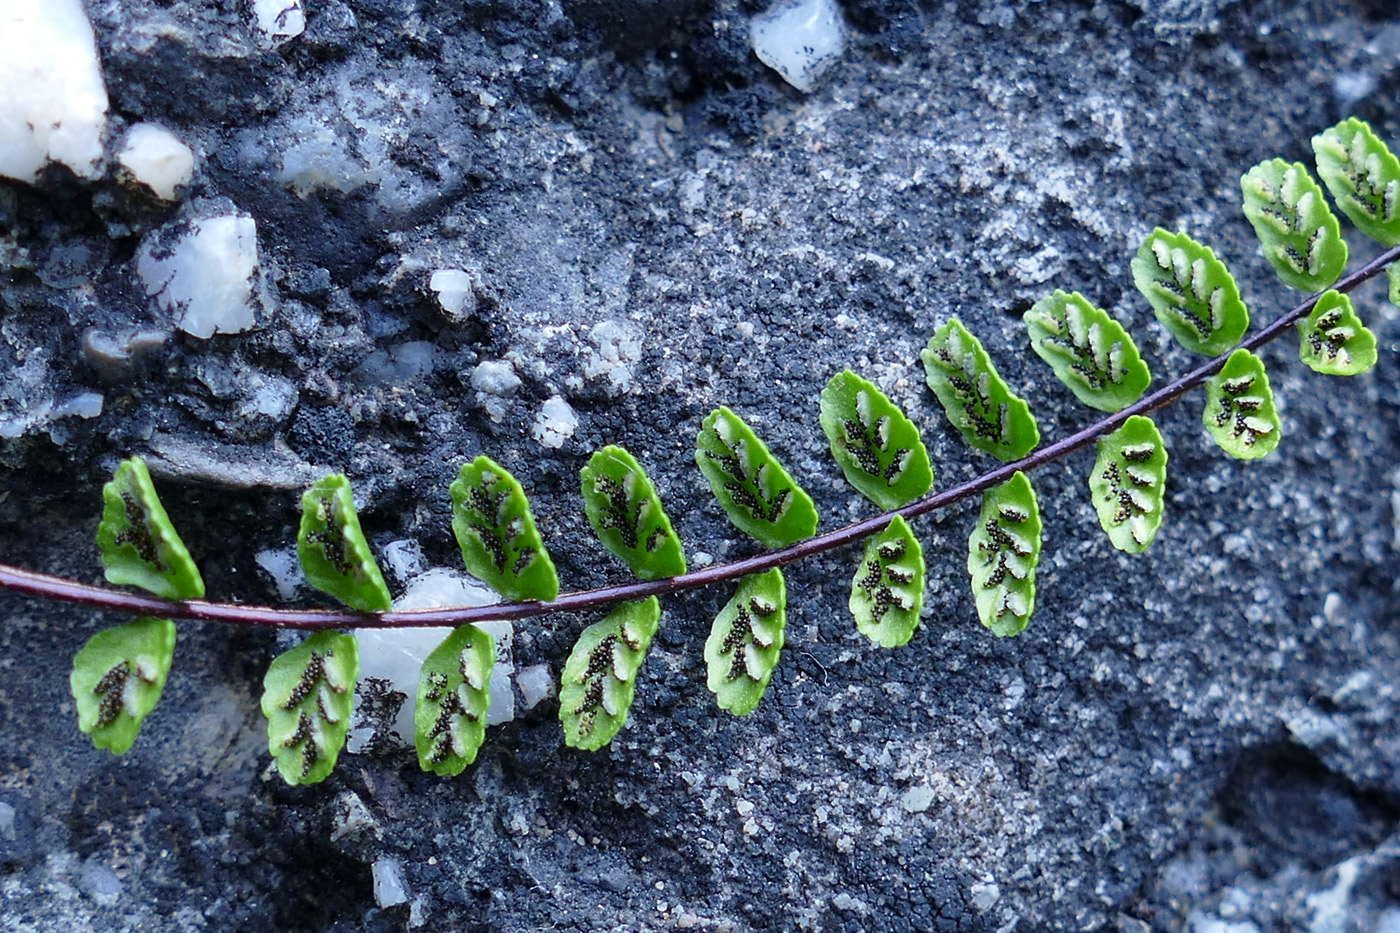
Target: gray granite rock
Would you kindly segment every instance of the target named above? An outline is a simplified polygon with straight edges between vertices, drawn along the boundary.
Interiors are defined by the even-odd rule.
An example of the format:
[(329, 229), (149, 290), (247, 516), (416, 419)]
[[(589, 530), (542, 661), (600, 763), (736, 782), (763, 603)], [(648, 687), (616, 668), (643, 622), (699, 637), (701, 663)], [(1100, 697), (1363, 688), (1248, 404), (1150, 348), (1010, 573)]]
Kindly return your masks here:
[[(36, 186), (0, 181), (0, 553), (6, 561), (95, 581), (98, 487), (121, 456), (143, 453), (214, 597), (277, 601), (255, 555), (292, 540), (298, 488), (324, 468), (349, 472), (373, 543), (418, 542), (426, 566), (457, 566), (445, 489), (463, 460), (488, 452), (525, 484), (567, 590), (625, 579), (580, 523), (577, 469), (603, 443), (624, 443), (649, 467), (690, 553), (724, 561), (753, 551), (696, 481), (693, 435), (709, 409), (724, 403), (746, 416), (816, 499), (827, 529), (871, 513), (829, 459), (815, 404), (828, 376), (848, 365), (882, 385), (924, 431), (943, 488), (990, 466), (948, 429), (916, 360), (932, 329), (955, 312), (977, 333), (1053, 439), (1091, 420), (1026, 347), (1019, 315), (1050, 289), (1080, 290), (1129, 324), (1160, 382), (1196, 363), (1158, 328), (1131, 284), (1127, 260), (1153, 226), (1189, 229), (1231, 264), (1258, 323), (1290, 305), (1239, 211), (1238, 175), (1265, 157), (1309, 158), (1309, 136), (1353, 111), (1400, 143), (1400, 21), (1389, 3), (843, 2), (852, 31), (845, 57), (811, 94), (797, 93), (752, 56), (745, 34), (756, 3), (352, 0), (308, 4), (304, 34), (264, 49), (245, 6), (176, 0), (90, 1), (110, 102), (109, 137), (142, 120), (171, 128), (197, 155), (186, 206), (157, 203), (117, 176), (82, 184), (55, 168)], [(258, 698), (274, 635), (185, 624), (164, 700), (123, 759), (92, 750), (76, 729), (66, 681), (71, 654), (112, 616), (0, 597), (0, 928), (20, 930), (1214, 930), (1394, 930), (1400, 923), (1396, 836), (1400, 805), (1400, 519), (1400, 320), (1376, 284), (1358, 294), (1383, 351), (1373, 373), (1345, 381), (1314, 376), (1286, 338), (1264, 352), (1283, 413), (1284, 444), (1263, 462), (1229, 461), (1201, 430), (1198, 397), (1159, 414), (1171, 452), (1166, 524), (1150, 552), (1132, 559), (1111, 550), (1084, 495), (1087, 453), (1037, 472), (1047, 531), (1036, 618), (1022, 637), (997, 641), (978, 625), (963, 570), (972, 505), (915, 523), (931, 563), (925, 624), (905, 649), (877, 650), (856, 633), (845, 607), (855, 555), (838, 551), (790, 569), (789, 644), (764, 704), (746, 720), (720, 714), (705, 687), (701, 647), (723, 590), (670, 598), (626, 729), (607, 751), (565, 750), (551, 699), (490, 730), (477, 765), (455, 780), (435, 779), (386, 742), (345, 758), (324, 786), (288, 789), (269, 768)], [(248, 331), (201, 340), (174, 332), (134, 268), (142, 238), (215, 199), (256, 220), (264, 319)], [(560, 666), (588, 617), (560, 615), (516, 625), (514, 664)], [(469, 271), (467, 311), (446, 313), (429, 281), (439, 268)], [(571, 436), (533, 430), (556, 396), (579, 418)], [(95, 418), (61, 412), (86, 392), (105, 400)], [(520, 385), (494, 393), (484, 378), (503, 360)], [(1350, 234), (1356, 258), (1379, 249)]]

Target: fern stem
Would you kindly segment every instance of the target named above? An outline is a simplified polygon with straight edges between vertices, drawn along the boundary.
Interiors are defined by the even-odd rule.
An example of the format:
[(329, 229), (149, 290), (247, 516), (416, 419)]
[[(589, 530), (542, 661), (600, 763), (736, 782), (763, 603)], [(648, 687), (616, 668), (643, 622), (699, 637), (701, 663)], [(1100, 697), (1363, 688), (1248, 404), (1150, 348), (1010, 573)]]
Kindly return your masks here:
[[(769, 570), (861, 540), (883, 530), (898, 514), (910, 519), (946, 508), (1008, 480), (1016, 471), (1029, 472), (1083, 448), (1120, 427), (1130, 418), (1168, 406), (1221, 370), (1234, 347), (1129, 406), (1016, 461), (1002, 465), (960, 485), (927, 496), (908, 505), (802, 541), (791, 546), (672, 577), (566, 593), (549, 602), (509, 602), (473, 607), (367, 613), (350, 611), (289, 609), (199, 600), (174, 602), (0, 564), (0, 588), (24, 595), (134, 615), (311, 630), (334, 628), (400, 628), (459, 625), (492, 621), (511, 621), (561, 612), (591, 610), (652, 596), (665, 596)], [(1277, 338), (1310, 313), (1321, 294), (1311, 296), (1245, 340), (1238, 346), (1253, 351)], [(1378, 274), (1388, 265), (1400, 259), (1400, 248), (1394, 246), (1337, 282), (1332, 288), (1345, 294)]]

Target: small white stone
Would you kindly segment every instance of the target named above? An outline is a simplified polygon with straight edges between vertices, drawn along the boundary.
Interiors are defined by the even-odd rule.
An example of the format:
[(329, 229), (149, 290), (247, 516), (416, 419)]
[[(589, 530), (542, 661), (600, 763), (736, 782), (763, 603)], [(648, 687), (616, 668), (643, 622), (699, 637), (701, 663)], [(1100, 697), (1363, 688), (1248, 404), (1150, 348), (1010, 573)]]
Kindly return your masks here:
[(750, 40), (757, 56), (762, 62), (777, 71), (789, 83), (801, 91), (811, 91), (819, 78), (843, 55), (845, 44), (845, 25), (835, 0), (781, 0), (766, 12), (754, 17), (751, 23)]
[(432, 273), (429, 283), (430, 289), (436, 293), (440, 304), (449, 317), (455, 319), (460, 315), (467, 300), (473, 293), (473, 278), (466, 272), (459, 269), (440, 269)]
[(92, 392), (83, 392), (76, 395), (52, 410), (51, 417), (55, 419), (66, 417), (77, 417), (85, 419), (91, 419), (100, 416), (103, 409), (104, 397), (100, 393)]
[(255, 555), (255, 561), (272, 579), (282, 600), (287, 601), (293, 599), (302, 588), (307, 585), (294, 546), (281, 549), (261, 551)]
[(262, 34), (260, 44), (265, 48), (271, 48), (283, 44), (303, 33), (306, 23), (305, 14), (302, 8), (301, 0), (251, 0), (251, 9), (254, 16), (254, 25)]
[(130, 128), (117, 158), (134, 180), (148, 187), (159, 197), (170, 202), (176, 199), (176, 189), (189, 183), (193, 177), (194, 157), (190, 149), (167, 129), (152, 123), (139, 123)]
[(525, 711), (534, 708), (538, 703), (554, 694), (554, 681), (547, 664), (535, 664), (521, 669), (516, 676), (516, 684), (523, 697)]
[(387, 908), (408, 902), (408, 893), (401, 863), (397, 859), (381, 857), (372, 864), (373, 893), (379, 908)]
[(557, 449), (562, 446), (573, 434), (578, 424), (578, 416), (562, 397), (554, 396), (546, 400), (536, 417), (531, 433), (533, 438), (547, 448)]
[(399, 581), (404, 582), (424, 571), (423, 556), (419, 542), (409, 539), (391, 541), (384, 546), (382, 554), (384, 563)]
[(8, 0), (0, 3), (0, 33), (5, 45), (0, 57), (0, 169), (0, 175), (32, 183), (49, 160), (66, 165), (80, 177), (93, 180), (101, 175), (102, 137), (106, 122), (107, 100), (93, 33), (81, 0)]
[(216, 333), (236, 333), (254, 326), (253, 279), (258, 263), (256, 224), (250, 216), (226, 215), (194, 221), (189, 230), (170, 247), (151, 237), (143, 245), (137, 259), (137, 273), (148, 295), (155, 296), (158, 306), (178, 316), (176, 326), (193, 336), (206, 339)]
[(836, 894), (832, 899), (832, 904), (836, 909), (848, 913), (865, 913), (868, 909), (868, 905), (862, 900), (844, 892)]
[(926, 785), (916, 785), (909, 788), (903, 795), (901, 799), (901, 804), (906, 811), (913, 813), (926, 811), (935, 798), (935, 791)]
[[(414, 740), (414, 700), (423, 661), (453, 630), (448, 627), (394, 629), (361, 629), (354, 633), (359, 644), (361, 678), (373, 678), (388, 681), (389, 689), (406, 696), (394, 722), (393, 733), (410, 746)], [(393, 603), (393, 609), (400, 610), (478, 606), (498, 602), (500, 597), (488, 587), (466, 574), (446, 568), (433, 568), (414, 577), (408, 584), (403, 595)], [(492, 677), (486, 722), (489, 726), (514, 718), (514, 700), (510, 678), (514, 671), (512, 646), (513, 626), (508, 622), (481, 624), (480, 628), (492, 635), (496, 645), (496, 664)], [(369, 740), (367, 734), (356, 747), (361, 747)]]
[(95, 853), (83, 862), (79, 872), (78, 881), (79, 888), (100, 906), (109, 907), (115, 904), (122, 894), (124, 886), (114, 870), (102, 862)]
[(971, 886), (970, 891), (973, 904), (981, 911), (986, 911), (996, 903), (1000, 895), (999, 886), (993, 883), (980, 883)]
[[(395, 629), (363, 629), (355, 631), (361, 661), (359, 675), (362, 680), (371, 678), (387, 681), (391, 690), (405, 695), (405, 701), (399, 708), (393, 724), (393, 733), (406, 744), (412, 745), (414, 741), (414, 707), (422, 664), (429, 654), (448, 637), (453, 629), (446, 627)], [(370, 737), (367, 733), (363, 738), (366, 744)]]
[(447, 568), (433, 568), (416, 576), (410, 581), (401, 597), (394, 602), (394, 610), (428, 609), (485, 605), (499, 601), (500, 597), (486, 585), (465, 573)]
[(488, 360), (480, 363), (474, 368), (471, 378), (471, 386), (479, 392), (506, 398), (521, 386), (521, 379), (517, 376), (511, 363), (503, 360)]
[(477, 627), (490, 634), (495, 645), (496, 659), (489, 690), (489, 705), (485, 719), (487, 725), (493, 725), (513, 720), (515, 713), (514, 694), (511, 687), (512, 675), (515, 671), (513, 660), (513, 624), (507, 621), (481, 623)]

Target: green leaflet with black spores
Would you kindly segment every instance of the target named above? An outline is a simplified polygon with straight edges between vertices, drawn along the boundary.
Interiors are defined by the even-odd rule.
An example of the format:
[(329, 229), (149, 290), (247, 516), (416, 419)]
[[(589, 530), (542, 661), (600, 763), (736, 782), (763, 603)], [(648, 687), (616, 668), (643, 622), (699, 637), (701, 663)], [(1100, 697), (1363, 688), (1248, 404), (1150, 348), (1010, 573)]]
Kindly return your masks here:
[(491, 680), (495, 662), (495, 645), (489, 633), (472, 625), (456, 627), (426, 658), (421, 668), (414, 713), (415, 745), (421, 769), (443, 776), (454, 776), (473, 763), (484, 738)]
[(1024, 473), (1017, 471), (1010, 480), (987, 491), (984, 495), (978, 524), (969, 539), (968, 566), (980, 621), (999, 637), (1015, 636), (1024, 630), (1033, 612), (1035, 599), (1035, 573), (1041, 551), (1041, 521), (1035, 491)]
[(1374, 133), (1367, 123), (1352, 116), (1311, 139), (1318, 171), (1337, 205), (1363, 233), (1389, 246), (1400, 244), (1400, 161)]
[(189, 553), (173, 526), (156, 493), (146, 465), (140, 457), (132, 457), (121, 464), (111, 480), (103, 488), (104, 510), (96, 535), (107, 580), (113, 584), (139, 586), (167, 600), (199, 599), (205, 592), (204, 583)]
[(770, 548), (782, 547), (811, 536), (817, 527), (818, 517), (812, 499), (790, 476), (748, 425), (727, 407), (720, 407), (705, 418), (697, 438), (696, 462), (730, 521), (737, 527)]
[(315, 588), (332, 596), (354, 609), (371, 612), (389, 610), (393, 601), (360, 526), (349, 481), (343, 474), (330, 474), (320, 480), (302, 495), (302, 516), (297, 542), (298, 557), (308, 582)]
[(858, 630), (877, 644), (887, 648), (902, 646), (910, 640), (918, 625), (923, 604), (926, 570), (921, 546), (903, 516), (896, 515), (884, 531), (867, 542), (864, 555), (855, 575), (848, 605), (855, 618)]
[(581, 634), (564, 666), (559, 697), (559, 712), (567, 746), (592, 751), (607, 745), (623, 726), (635, 693), (635, 681), (659, 624), (661, 609), (656, 596), (644, 600), (622, 603), (601, 621), (586, 628)]
[(1215, 357), (1236, 345), (1249, 327), (1249, 315), (1233, 276), (1210, 248), (1198, 243), (1185, 234), (1175, 234), (1157, 227), (1146, 239), (1131, 263), (1134, 284), (1149, 302), (1158, 320), (1187, 350)]
[(1375, 335), (1359, 320), (1349, 296), (1330, 289), (1319, 298), (1309, 316), (1298, 324), (1300, 332), (1300, 359), (1316, 372), (1332, 375), (1347, 376), (1357, 375), (1368, 371), (1376, 364), (1378, 357)]
[(1079, 294), (1057, 290), (1031, 308), (1024, 317), (1033, 349), (1052, 369), (1059, 380), (1072, 390), (1082, 403), (1102, 411), (1115, 412), (1139, 400), (1151, 380), (1150, 372), (1131, 337), (1115, 319)]
[(933, 474), (928, 455), (917, 428), (875, 385), (847, 369), (833, 376), (820, 396), (820, 423), (829, 440), (833, 455), (848, 481), (860, 492), (883, 509), (895, 509), (925, 495), (932, 486)]
[(292, 785), (318, 783), (329, 775), (346, 740), (350, 722), (354, 689), (358, 676), (358, 645), (355, 637), (328, 630), (319, 632), (274, 659), (265, 676), (260, 708), (268, 721), (268, 745), (283, 778)]
[(998, 374), (983, 346), (956, 317), (939, 328), (921, 353), (928, 384), (940, 401), (947, 417), (970, 444), (1005, 461), (1017, 460), (1025, 456), (1039, 443), (1040, 435), (1035, 419), (1025, 401), (1013, 394)]
[(1244, 212), (1260, 239), (1265, 257), (1285, 284), (1306, 292), (1320, 291), (1336, 282), (1347, 264), (1348, 248), (1340, 233), (1340, 227), (1319, 186), (1302, 163), (1290, 163), (1278, 158), (1259, 163), (1241, 178)]
[(95, 746), (121, 755), (131, 747), (145, 718), (159, 702), (171, 665), (176, 638), (176, 627), (170, 620), (145, 617), (94, 634), (74, 658), (70, 680), (81, 731), (90, 735)]
[(708, 671), (707, 682), (720, 707), (736, 715), (746, 715), (756, 708), (764, 696), (784, 644), (786, 593), (785, 581), (780, 570), (776, 569), (742, 578), (736, 593), (715, 618), (704, 652)]
[(1392, 305), (1400, 306), (1400, 263), (1393, 263), (1386, 268), (1388, 283), (1388, 299)]
[(1243, 348), (1232, 353), (1221, 372), (1206, 381), (1206, 402), (1203, 414), (1203, 422), (1221, 448), (1239, 459), (1256, 459), (1265, 456), (1277, 447), (1280, 439), (1281, 425), (1263, 362), (1258, 356)]
[(599, 539), (609, 551), (624, 561), (639, 578), (648, 580), (680, 575), (687, 569), (684, 551), (651, 481), (635, 458), (621, 446), (609, 445), (595, 452), (582, 470), (581, 483), (586, 515)]
[(453, 503), (452, 527), (468, 573), (486, 583), (509, 600), (552, 600), (558, 595), (559, 583), (556, 570), (537, 529), (524, 491), (512, 475), (489, 457), (482, 455), (462, 467), (459, 478), (449, 487)]
[(1115, 548), (1128, 553), (1141, 553), (1151, 544), (1162, 522), (1168, 455), (1162, 435), (1149, 417), (1131, 416), (1117, 431), (1097, 441), (1098, 455), (1089, 479), (1091, 498), (1103, 528)]

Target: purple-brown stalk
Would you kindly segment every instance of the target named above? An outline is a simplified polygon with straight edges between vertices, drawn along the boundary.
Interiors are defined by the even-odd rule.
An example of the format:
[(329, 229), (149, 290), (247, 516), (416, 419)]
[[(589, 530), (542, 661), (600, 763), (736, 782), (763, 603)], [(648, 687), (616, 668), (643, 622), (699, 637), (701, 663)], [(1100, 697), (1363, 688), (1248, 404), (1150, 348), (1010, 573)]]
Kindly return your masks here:
[[(636, 582), (567, 593), (550, 602), (509, 602), (473, 607), (367, 613), (351, 611), (288, 609), (196, 600), (177, 602), (80, 582), (0, 564), (0, 589), (128, 614), (313, 630), (331, 628), (400, 628), (453, 625), (521, 619), (560, 612), (594, 609), (651, 596), (664, 596), (765, 571), (866, 538), (883, 530), (896, 514), (911, 518), (943, 509), (1008, 479), (1017, 471), (1029, 472), (1078, 450), (1119, 428), (1130, 416), (1147, 414), (1170, 404), (1221, 370), (1233, 349), (1205, 363), (1122, 410), (1011, 463), (1007, 463), (958, 486), (929, 495), (906, 506), (799, 542), (789, 547), (655, 581)], [(1314, 294), (1241, 343), (1240, 347), (1252, 351), (1275, 339), (1311, 312), (1319, 296)], [(1335, 291), (1348, 292), (1377, 275), (1387, 265), (1400, 258), (1399, 246), (1390, 248), (1335, 284)]]

